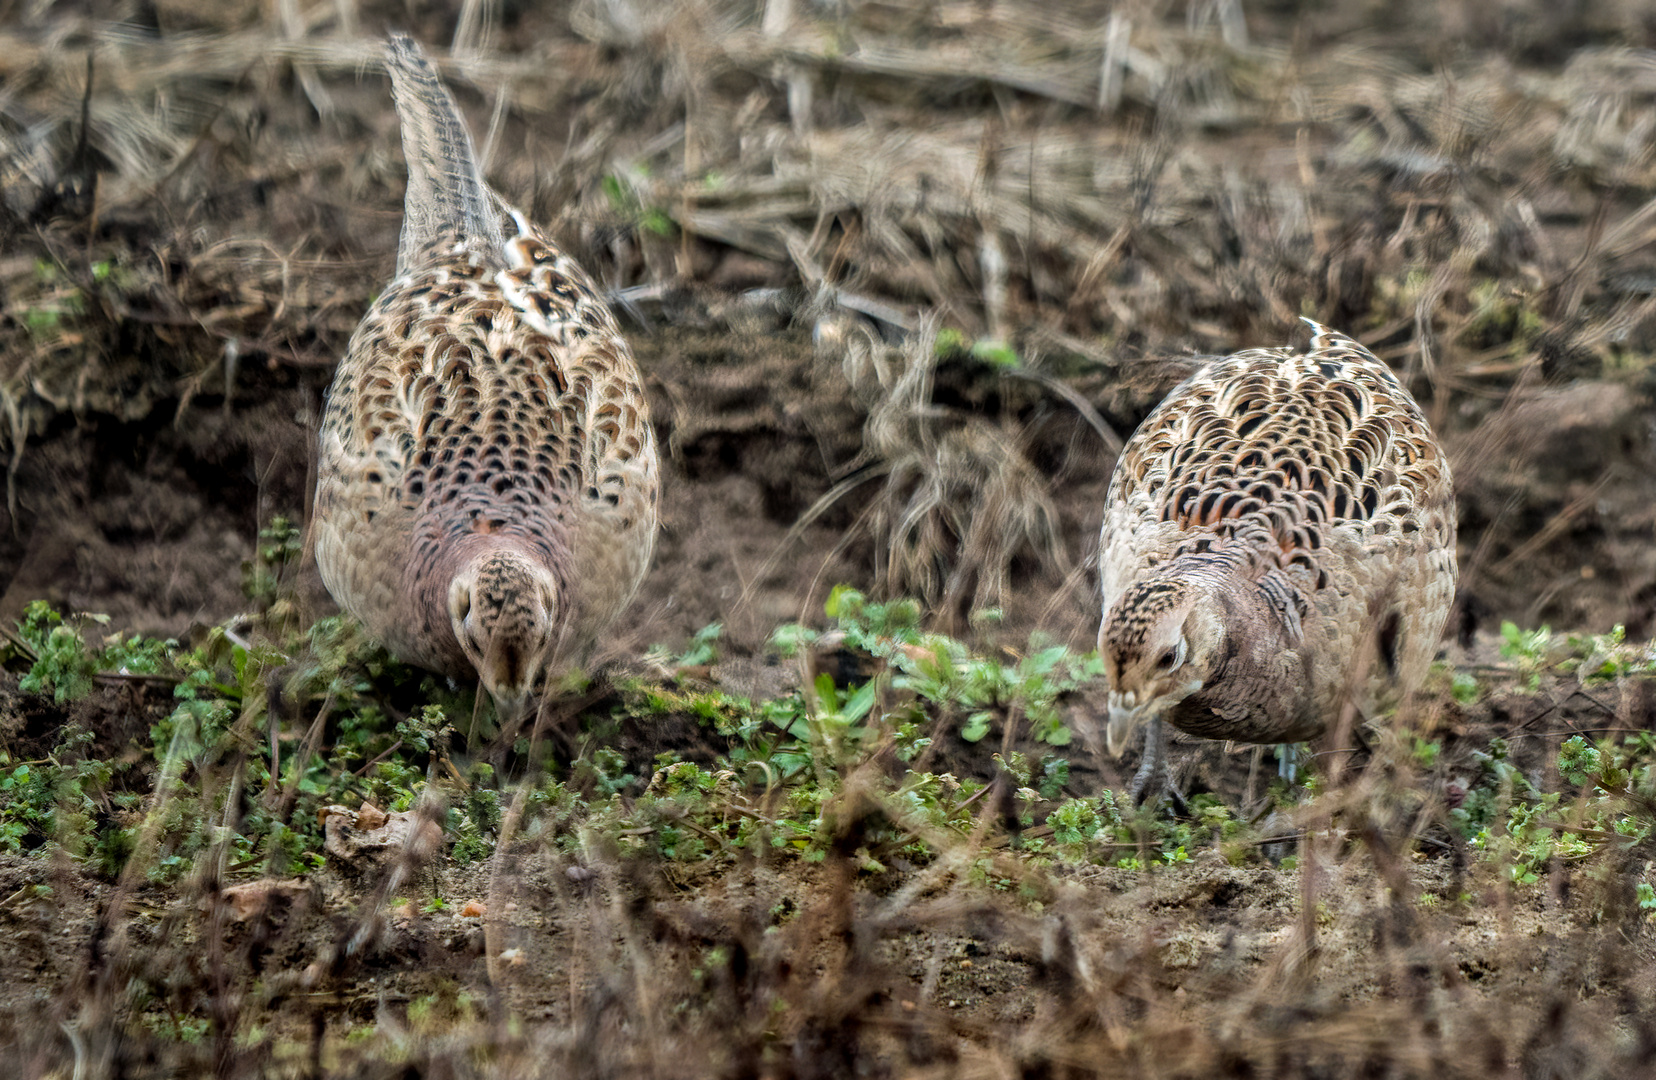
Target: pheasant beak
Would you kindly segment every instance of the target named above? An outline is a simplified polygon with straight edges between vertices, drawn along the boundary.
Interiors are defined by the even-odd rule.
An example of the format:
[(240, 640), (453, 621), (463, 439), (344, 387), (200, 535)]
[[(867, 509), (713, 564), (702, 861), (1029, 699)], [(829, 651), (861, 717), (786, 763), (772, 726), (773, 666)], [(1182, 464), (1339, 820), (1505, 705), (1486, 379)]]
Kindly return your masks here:
[(516, 726), (526, 711), (527, 695), (523, 693), (517, 693), (495, 690), (491, 694), (495, 702), (498, 722), (502, 731), (514, 730)]
[(1106, 748), (1111, 756), (1118, 758), (1132, 740), (1138, 730), (1155, 716), (1154, 700), (1142, 700), (1135, 691), (1111, 691), (1108, 696), (1108, 721), (1106, 729)]

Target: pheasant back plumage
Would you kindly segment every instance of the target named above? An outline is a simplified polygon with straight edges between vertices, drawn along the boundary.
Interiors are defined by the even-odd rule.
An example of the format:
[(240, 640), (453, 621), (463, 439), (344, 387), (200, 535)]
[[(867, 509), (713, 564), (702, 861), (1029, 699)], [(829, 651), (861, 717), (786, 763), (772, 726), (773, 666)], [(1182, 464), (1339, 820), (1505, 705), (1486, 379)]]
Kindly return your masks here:
[[(444, 89), (412, 44), (401, 38), (391, 46), (392, 68), (410, 159), (410, 202), (435, 189), (447, 194), (407, 219), (396, 278), (365, 315), (339, 365), (321, 424), (321, 457), (314, 517), (318, 566), (333, 596), (402, 658), (459, 676), (472, 668), (451, 625), (449, 586), (463, 566), (492, 550), (514, 553), (547, 570), (558, 586), (556, 653), (566, 661), (583, 652), (631, 599), (647, 566), (657, 525), (658, 460), (638, 369), (609, 309), (582, 268), (477, 180), (465, 132)], [(492, 595), (505, 579), (484, 576), (480, 597), (509, 619), (528, 599)], [(494, 226), (480, 229), (474, 223), (486, 212)]]
[(1455, 519), (1449, 466), (1419, 407), (1388, 367), (1350, 338), (1316, 325), (1310, 350), (1257, 349), (1216, 360), (1179, 385), (1143, 423), (1123, 450), (1109, 488), (1101, 549), (1102, 590), (1106, 613), (1131, 589), (1130, 602), (1118, 614), (1118, 635), (1130, 635), (1177, 600), (1182, 576), (1233, 573), (1255, 582), (1314, 662), (1310, 708), (1325, 713), (1345, 690), (1364, 639), (1380, 638), (1379, 660), (1366, 683), (1371, 696), (1384, 682), (1417, 682), (1429, 664), (1455, 589)]

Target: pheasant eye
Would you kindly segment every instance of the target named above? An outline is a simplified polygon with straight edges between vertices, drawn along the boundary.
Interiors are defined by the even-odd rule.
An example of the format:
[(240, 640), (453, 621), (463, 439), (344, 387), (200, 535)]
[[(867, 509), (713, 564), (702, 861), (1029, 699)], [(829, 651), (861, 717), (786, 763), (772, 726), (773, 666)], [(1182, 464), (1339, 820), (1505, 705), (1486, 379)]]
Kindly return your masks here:
[(1162, 670), (1171, 670), (1176, 664), (1176, 654), (1172, 649), (1162, 654), (1157, 663), (1158, 668)]

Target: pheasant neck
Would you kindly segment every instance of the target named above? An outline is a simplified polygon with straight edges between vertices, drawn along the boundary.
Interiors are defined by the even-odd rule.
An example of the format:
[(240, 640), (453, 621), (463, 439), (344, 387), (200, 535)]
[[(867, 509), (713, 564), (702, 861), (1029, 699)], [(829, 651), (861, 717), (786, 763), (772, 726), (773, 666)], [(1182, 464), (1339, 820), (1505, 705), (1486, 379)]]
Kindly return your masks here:
[(1206, 599), (1192, 614), (1198, 641), (1193, 641), (1206, 669), (1203, 689), (1177, 705), (1168, 719), (1178, 728), (1197, 734), (1243, 741), (1270, 742), (1297, 741), (1312, 737), (1322, 725), (1313, 710), (1312, 659), (1300, 626), (1305, 603), (1277, 569), (1256, 577), (1228, 561), (1216, 560), (1199, 573)]
[(557, 573), (559, 554), (568, 548), (545, 537), (526, 536), (515, 531), (455, 533), (451, 531), (416, 527), (412, 556), (403, 570), (403, 589), (407, 605), (422, 637), (437, 650), (447, 670), (464, 673), (472, 666), (455, 635), (448, 602), (450, 588), (457, 576), (480, 557), (495, 551), (511, 550), (551, 567), (558, 594), (556, 608), (562, 621), (568, 622), (569, 610), (564, 601), (566, 574)]

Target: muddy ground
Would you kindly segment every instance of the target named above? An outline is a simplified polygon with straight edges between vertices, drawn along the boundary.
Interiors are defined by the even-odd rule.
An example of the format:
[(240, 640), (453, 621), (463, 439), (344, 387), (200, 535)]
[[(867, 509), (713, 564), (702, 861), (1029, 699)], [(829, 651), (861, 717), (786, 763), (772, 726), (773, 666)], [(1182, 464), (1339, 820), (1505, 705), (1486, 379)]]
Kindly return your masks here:
[[(1353, 329), (1407, 378), (1450, 451), (1460, 510), (1462, 590), (1443, 658), (1487, 687), (1474, 703), (1457, 702), (1443, 674), (1398, 721), (1443, 746), (1433, 765), (1393, 772), (1383, 736), (1342, 787), (1269, 825), (1238, 865), (1215, 844), (1161, 869), (1034, 865), (994, 828), (935, 858), (858, 869), (858, 810), (820, 864), (769, 851), (658, 865), (601, 849), (524, 843), (504, 862), (411, 865), (377, 924), (372, 900), (393, 865), (330, 865), (242, 907), (248, 872), (161, 887), (41, 854), (0, 860), (0, 1027), (16, 1074), (975, 1076), (1649, 1075), (1656, 1052), (1656, 949), (1634, 889), (1651, 878), (1644, 846), (1548, 864), (1536, 883), (1512, 883), (1443, 825), (1455, 793), (1497, 736), (1538, 788), (1559, 791), (1558, 744), (1656, 728), (1651, 684), (1635, 677), (1587, 687), (1553, 673), (1527, 693), (1494, 644), (1501, 621), (1646, 640), (1656, 633), (1656, 442), (1649, 138), (1656, 106), (1650, 18), (1637, 4), (1251, 5), (783, 4), (487, 5), (447, 70), (502, 191), (547, 223), (612, 292), (644, 373), (666, 467), (661, 535), (650, 577), (597, 659), (634, 672), (644, 651), (722, 622), (722, 664), (687, 676), (742, 694), (783, 692), (798, 674), (763, 657), (778, 623), (815, 623), (831, 585), (922, 595), (934, 625), (963, 631), (973, 608), (1005, 609), (995, 645), (1019, 648), (1033, 629), (1084, 650), (1096, 631), (1094, 552), (1114, 447), (1201, 355), (1300, 339), (1299, 313)], [(0, 536), (0, 621), (34, 601), (110, 616), (110, 628), (186, 640), (251, 609), (243, 569), (273, 517), (303, 521), (315, 458), (315, 420), (333, 361), (394, 258), (402, 173), (385, 82), (369, 70), (376, 35), (400, 25), (443, 47), (464, 19), (451, 5), (0, 5), (4, 397), (11, 468)], [(150, 726), (174, 707), (170, 687), (124, 681), (67, 708), (19, 690), (16, 662), (0, 679), (0, 735), (13, 761), (34, 760), (73, 719), (110, 755), (141, 756)], [(893, 540), (893, 512), (930, 483), (965, 512), (1039, 522), (987, 552), (961, 546), (961, 518), (944, 516), (939, 547)], [(1251, 807), (1264, 784), (1248, 749), (1181, 742), (1181, 787)], [(665, 752), (710, 761), (720, 741), (681, 715), (618, 742), (641, 770)], [(879, 365), (933, 363), (931, 389), (893, 437)], [(909, 346), (931, 317), (971, 341), (1009, 343), (1019, 364)], [(1129, 774), (1082, 738), (1067, 793), (1089, 799)], [(311, 566), (286, 582), (303, 622), (334, 611)], [(953, 741), (941, 760), (960, 775), (991, 775), (990, 748)], [(1002, 474), (1028, 477), (1025, 502), (974, 502)], [(1083, 695), (1066, 704), (1083, 737), (1092, 711)], [(1111, 52), (1111, 12), (1132, 47)]]

